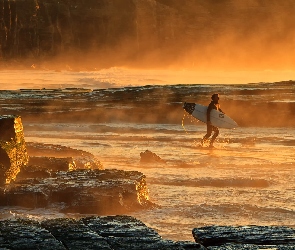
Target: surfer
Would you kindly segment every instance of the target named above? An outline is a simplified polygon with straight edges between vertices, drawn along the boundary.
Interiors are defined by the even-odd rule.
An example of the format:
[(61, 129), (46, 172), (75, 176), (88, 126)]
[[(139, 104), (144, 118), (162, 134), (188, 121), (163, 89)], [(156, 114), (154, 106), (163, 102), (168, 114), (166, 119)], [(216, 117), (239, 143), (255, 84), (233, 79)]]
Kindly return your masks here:
[(213, 149), (213, 144), (216, 138), (219, 134), (219, 129), (211, 124), (210, 118), (210, 114), (213, 109), (217, 110), (223, 113), (225, 113), (220, 109), (219, 98), (219, 94), (215, 93), (216, 94), (213, 94), (211, 98), (212, 100), (207, 109), (207, 132), (205, 136), (203, 138), (201, 142), (202, 147), (204, 143), (207, 139), (208, 140), (212, 133), (213, 130), (214, 132), (214, 133), (210, 141), (209, 147), (212, 147)]

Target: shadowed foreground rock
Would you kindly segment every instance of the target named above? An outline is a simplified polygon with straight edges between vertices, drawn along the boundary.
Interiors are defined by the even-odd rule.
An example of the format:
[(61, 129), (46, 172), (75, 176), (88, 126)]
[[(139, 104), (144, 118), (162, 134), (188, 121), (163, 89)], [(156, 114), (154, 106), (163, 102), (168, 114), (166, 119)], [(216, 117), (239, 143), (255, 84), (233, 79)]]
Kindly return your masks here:
[(0, 202), (1, 206), (20, 206), (32, 208), (41, 207), (46, 207), (54, 205), (60, 206), (60, 210), (64, 212), (91, 213), (100, 215), (113, 214), (121, 214), (126, 212), (144, 208), (149, 208), (155, 205), (148, 200), (148, 189), (145, 181), (145, 177), (142, 173), (135, 171), (127, 171), (111, 169), (105, 170), (99, 170), (81, 169), (70, 171), (60, 171), (55, 173), (55, 177), (41, 178), (34, 178), (22, 179), (13, 183), (2, 190), (0, 195), (2, 198)]
[(197, 228), (193, 229), (193, 236), (196, 242), (203, 245), (209, 249), (213, 250), (233, 249), (231, 250), (243, 249), (247, 249), (251, 250), (258, 249), (280, 249), (284, 250), (291, 249), (295, 249), (295, 229), (286, 227), (264, 226), (241, 226), (237, 227), (223, 226), (209, 226), (207, 227)]
[(0, 116), (0, 185), (8, 184), (15, 179), (17, 175), (20, 171), (20, 168), (24, 166), (28, 163), (29, 158), (27, 153), (22, 124), (20, 116), (8, 115)]
[(21, 219), (0, 221), (0, 249), (49, 249), (56, 250), (73, 249), (78, 250), (82, 249), (115, 250), (159, 250), (163, 249), (167, 250), (206, 249), (199, 244), (191, 242), (177, 242), (169, 240), (163, 240), (156, 231), (148, 227), (140, 221), (130, 216), (109, 216), (105, 217), (86, 217), (78, 220), (66, 218), (58, 219), (52, 219), (39, 222), (31, 220), (25, 220)]

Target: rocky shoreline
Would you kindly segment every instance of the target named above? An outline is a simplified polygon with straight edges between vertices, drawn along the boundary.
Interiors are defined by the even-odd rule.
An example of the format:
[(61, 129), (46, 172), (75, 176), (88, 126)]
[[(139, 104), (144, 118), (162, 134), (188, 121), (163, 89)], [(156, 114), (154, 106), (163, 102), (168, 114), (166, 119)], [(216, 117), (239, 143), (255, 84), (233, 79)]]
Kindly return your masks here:
[[(112, 169), (104, 169), (103, 165), (90, 153), (57, 145), (48, 145), (40, 143), (30, 143), (26, 144), (23, 132), (23, 128), (20, 116), (0, 116), (0, 125), (1, 129), (0, 140), (1, 151), (0, 164), (1, 183), (0, 192), (0, 208), (12, 208), (16, 206), (33, 209), (55, 207), (58, 212), (78, 214), (80, 218), (58, 218), (37, 220), (13, 216), (9, 219), (4, 218), (0, 219), (0, 249), (119, 249), (176, 249), (180, 250), (191, 249), (284, 249), (295, 249), (295, 230), (289, 227), (259, 226), (228, 227), (214, 226), (195, 228), (191, 231), (196, 242), (165, 240), (154, 230), (135, 218), (127, 215), (129, 212), (142, 209), (154, 209), (157, 205), (149, 201), (149, 193), (144, 174), (137, 171), (127, 171)], [(142, 162), (152, 161), (161, 163), (163, 160), (148, 150), (140, 154)]]
[(253, 225), (251, 226), (211, 226), (193, 229), (193, 234), (195, 241), (201, 244), (207, 248), (211, 250), (240, 249), (274, 249), (287, 250), (291, 249), (295, 249), (295, 230), (289, 227), (265, 226), (257, 226)]
[[(36, 144), (31, 144), (29, 150), (27, 150), (21, 119), (19, 116), (0, 116), (0, 126), (2, 130), (0, 137), (1, 146), (0, 173), (2, 182), (0, 188), (0, 206), (19, 206), (31, 208), (47, 207), (50, 206), (60, 207), (60, 211), (87, 214), (97, 214), (101, 215), (110, 214), (121, 214), (138, 209), (149, 208), (155, 205), (149, 201), (149, 196), (144, 174), (137, 171), (127, 171), (112, 169), (105, 170), (99, 160), (89, 153), (82, 151), (68, 149), (63, 153), (61, 152), (64, 148), (60, 146)], [(55, 151), (62, 157), (53, 157)], [(43, 151), (45, 155), (40, 156)], [(72, 153), (72, 157), (68, 156)]]
[(196, 242), (165, 240), (154, 230), (135, 218), (127, 215), (115, 215), (113, 216), (87, 216), (79, 219), (67, 218), (48, 219), (40, 221), (29, 219), (22, 219), (18, 218), (0, 221), (0, 249), (7, 249), (83, 249), (118, 250), (137, 250), (141, 249), (152, 250), (169, 250), (167, 249), (176, 250), (206, 250), (240, 250), (244, 249), (253, 250), (263, 249), (284, 250), (288, 250), (295, 249), (295, 230), (287, 227), (261, 227), (257, 226), (227, 227), (212, 226), (193, 229), (193, 234)]
[(0, 249), (55, 249), (98, 249), (103, 250), (122, 249), (173, 249), (177, 250), (186, 249), (204, 249), (200, 244), (191, 242), (176, 242), (162, 239), (155, 230), (147, 227), (141, 222), (134, 218), (129, 216), (108, 216), (104, 217), (87, 217), (77, 220), (68, 218), (45, 220), (41, 222), (21, 219), (9, 220), (0, 221)]

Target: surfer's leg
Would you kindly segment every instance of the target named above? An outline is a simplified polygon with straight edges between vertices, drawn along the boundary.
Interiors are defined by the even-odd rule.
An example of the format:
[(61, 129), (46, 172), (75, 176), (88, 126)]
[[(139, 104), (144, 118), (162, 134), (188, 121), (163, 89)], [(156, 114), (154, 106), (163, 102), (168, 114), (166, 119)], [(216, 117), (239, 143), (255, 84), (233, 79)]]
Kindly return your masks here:
[(207, 132), (205, 136), (203, 138), (201, 142), (201, 145), (203, 145), (206, 140), (211, 136), (212, 132), (213, 125), (212, 127), (212, 125), (208, 125), (207, 123)]
[(213, 144), (216, 138), (219, 134), (219, 129), (217, 127), (213, 127), (212, 129), (214, 132), (213, 136), (212, 137), (210, 142), (210, 146), (213, 146)]

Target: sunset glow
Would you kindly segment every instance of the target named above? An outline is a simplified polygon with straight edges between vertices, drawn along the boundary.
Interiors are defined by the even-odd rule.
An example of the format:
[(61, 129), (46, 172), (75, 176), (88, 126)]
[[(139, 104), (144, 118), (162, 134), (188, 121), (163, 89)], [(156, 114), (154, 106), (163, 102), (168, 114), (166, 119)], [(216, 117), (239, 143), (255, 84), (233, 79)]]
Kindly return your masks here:
[[(125, 248), (133, 240), (137, 250), (141, 239), (146, 245), (153, 241), (160, 246), (180, 241), (177, 247), (188, 244), (184, 249), (193, 248), (192, 229), (208, 226), (274, 226), (295, 228), (295, 159), (294, 155), (295, 139), (295, 0), (287, 0), (75, 0), (2, 0), (0, 5), (0, 136), (0, 220), (13, 222), (36, 220), (33, 224), (64, 247), (72, 248), (58, 238), (62, 230), (54, 229), (55, 235), (47, 228), (39, 228), (44, 220), (65, 218), (64, 223), (73, 223), (74, 237), (79, 240), (100, 239), (106, 244), (111, 243), (104, 236), (109, 234), (116, 244), (103, 249)], [(116, 217), (112, 224), (116, 231), (106, 221), (105, 232), (95, 234), (90, 221), (101, 222), (99, 217), (123, 215), (131, 217), (119, 217), (128, 224), (120, 227)], [(17, 243), (22, 241), (11, 227), (6, 230), (1, 227), (0, 234), (6, 248), (14, 249)], [(149, 239), (132, 235), (135, 229), (128, 223), (134, 219)], [(6, 121), (8, 116), (18, 117), (14, 125)], [(256, 243), (268, 250), (276, 246), (263, 245), (268, 241)], [(143, 230), (145, 224), (160, 235)], [(122, 239), (118, 237), (123, 229), (130, 229)], [(257, 237), (261, 240), (267, 234), (262, 231)], [(22, 237), (39, 240), (22, 233)], [(11, 231), (17, 239), (12, 241)], [(240, 246), (240, 242), (229, 242)], [(31, 249), (44, 249), (40, 246)]]

